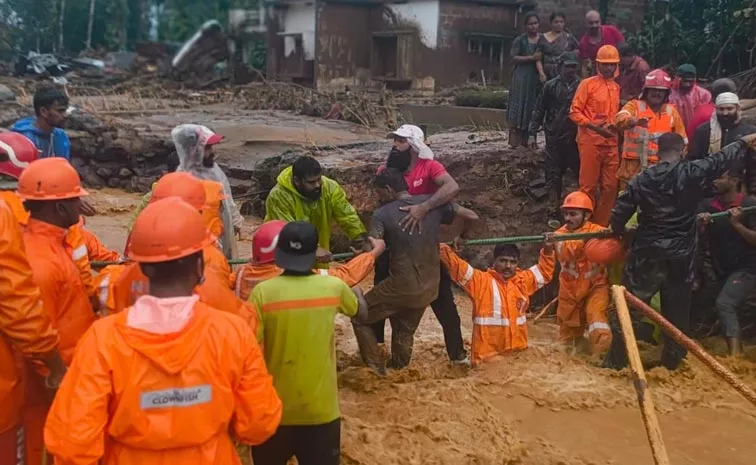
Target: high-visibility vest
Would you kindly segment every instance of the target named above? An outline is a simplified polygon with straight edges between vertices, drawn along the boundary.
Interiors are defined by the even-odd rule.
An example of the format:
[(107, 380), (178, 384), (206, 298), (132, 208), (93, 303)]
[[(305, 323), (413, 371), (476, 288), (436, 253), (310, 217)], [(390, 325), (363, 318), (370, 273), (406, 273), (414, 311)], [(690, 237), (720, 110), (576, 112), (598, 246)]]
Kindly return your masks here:
[(639, 159), (642, 168), (646, 168), (650, 164), (656, 164), (658, 161), (658, 146), (657, 141), (662, 134), (672, 131), (674, 121), (673, 118), (674, 108), (668, 104), (664, 104), (659, 115), (655, 112), (642, 100), (637, 100), (637, 107), (638, 111), (634, 119), (648, 119), (648, 128), (637, 126), (625, 131), (622, 157), (626, 159)]

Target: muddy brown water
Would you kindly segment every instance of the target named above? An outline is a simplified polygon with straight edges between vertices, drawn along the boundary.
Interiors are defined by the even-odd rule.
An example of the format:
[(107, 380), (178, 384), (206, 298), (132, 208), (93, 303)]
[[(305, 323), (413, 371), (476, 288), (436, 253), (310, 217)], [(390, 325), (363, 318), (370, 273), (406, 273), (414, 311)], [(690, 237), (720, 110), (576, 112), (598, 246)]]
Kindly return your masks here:
[[(530, 349), (501, 358), (472, 371), (447, 364), (441, 328), (430, 311), (425, 316), (418, 331), (412, 365), (380, 379), (360, 365), (355, 340), (347, 319), (337, 318), (337, 352), (342, 369), (339, 374), (343, 426), (342, 435), (342, 463), (346, 465), (495, 465), (510, 464), (533, 465), (636, 465), (653, 463), (629, 373), (600, 370), (589, 356), (562, 350), (553, 343), (557, 326), (547, 319), (530, 326)], [(756, 440), (756, 409), (694, 359), (689, 361), (684, 368), (673, 374), (660, 367), (647, 373), (671, 463), (678, 465), (752, 465)], [(122, 250), (132, 210), (138, 201), (137, 196), (107, 189), (93, 193), (93, 200), (101, 214), (86, 222), (107, 246)], [(750, 350), (746, 360), (719, 358), (750, 385), (756, 387), (756, 351)], [(464, 294), (456, 294), (465, 338), (469, 342), (471, 327), (471, 303)], [(247, 239), (260, 219), (248, 218), (243, 233)], [(724, 351), (717, 339), (705, 342), (718, 356)], [(643, 357), (658, 355), (658, 348), (644, 348)], [(242, 254), (249, 254), (249, 241), (241, 241)], [(373, 280), (369, 278), (362, 284), (367, 290)]]

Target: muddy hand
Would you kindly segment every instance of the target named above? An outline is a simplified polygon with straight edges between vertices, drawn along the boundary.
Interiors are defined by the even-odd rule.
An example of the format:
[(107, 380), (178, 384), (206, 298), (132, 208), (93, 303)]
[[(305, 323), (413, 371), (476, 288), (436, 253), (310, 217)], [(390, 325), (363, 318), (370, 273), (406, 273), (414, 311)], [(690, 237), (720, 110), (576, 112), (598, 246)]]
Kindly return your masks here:
[(742, 139), (749, 147), (753, 149), (756, 148), (756, 133), (752, 133), (742, 137)]
[(741, 223), (743, 215), (743, 212), (741, 207), (735, 207), (728, 210), (729, 215), (731, 224), (733, 225), (737, 225)]
[(711, 214), (707, 212), (702, 212), (697, 215), (697, 218), (700, 223), (704, 225), (709, 224), (712, 222)]
[(386, 249), (386, 244), (384, 240), (372, 237), (368, 237), (368, 240), (372, 248), (371, 252), (376, 258), (382, 254)]
[(81, 197), (81, 201), (80, 214), (91, 217), (97, 214), (97, 212), (93, 205), (87, 200)]
[(543, 234), (544, 238), (544, 249), (548, 251), (552, 251), (554, 247), (556, 234), (553, 232), (547, 232)]
[(318, 248), (316, 252), (316, 258), (317, 262), (322, 263), (329, 263), (332, 259), (332, 254), (329, 250), (319, 247)]
[(410, 235), (414, 233), (417, 229), (418, 234), (422, 234), (422, 221), (427, 214), (429, 209), (422, 204), (417, 205), (401, 207), (400, 210), (408, 212), (408, 213), (399, 223), (403, 231), (409, 230)]
[(453, 249), (457, 252), (459, 252), (466, 241), (460, 236), (458, 236), (453, 239), (452, 243)]

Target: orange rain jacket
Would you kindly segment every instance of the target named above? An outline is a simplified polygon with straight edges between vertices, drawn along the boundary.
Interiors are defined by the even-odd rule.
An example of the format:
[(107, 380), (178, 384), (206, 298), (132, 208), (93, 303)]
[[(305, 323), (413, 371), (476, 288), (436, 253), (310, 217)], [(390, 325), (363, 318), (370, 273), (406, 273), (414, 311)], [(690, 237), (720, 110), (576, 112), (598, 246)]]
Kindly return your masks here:
[(0, 200), (4, 201), (13, 213), (18, 224), (24, 225), (28, 222), (29, 216), (29, 212), (24, 209), (23, 202), (14, 191), (0, 190)]
[[(587, 328), (590, 343), (594, 352), (601, 352), (608, 349), (611, 338), (611, 332), (608, 322), (609, 288), (607, 267), (589, 262), (583, 253), (585, 242), (581, 240), (560, 241), (555, 244), (557, 258), (560, 263), (559, 287), (557, 317), (559, 328), (558, 338), (562, 343), (582, 336)], [(571, 232), (563, 225), (555, 234), (589, 233), (603, 231), (607, 228), (587, 221), (579, 228)]]
[[(259, 330), (257, 312), (252, 304), (241, 300), (233, 292), (229, 286), (229, 276), (218, 272), (212, 264), (221, 259), (227, 266), (227, 262), (216, 246), (212, 245), (204, 249), (203, 255), (205, 259), (205, 281), (195, 288), (195, 292), (200, 298), (201, 302), (216, 309), (237, 315), (247, 322), (255, 333)], [(114, 267), (108, 272), (112, 275), (106, 280), (100, 281), (99, 300), (106, 303), (107, 312), (116, 313), (121, 312), (133, 304), (139, 296), (147, 294), (149, 287), (148, 279), (143, 275), (138, 264), (131, 262), (119, 268)]]
[(14, 213), (4, 202), (0, 201), (0, 404), (0, 434), (20, 423), (20, 415), (24, 397), (22, 378), (22, 371), (15, 357), (18, 352), (25, 357), (33, 360), (41, 358), (55, 349), (58, 342), (57, 334), (53, 329), (48, 314), (43, 310), (39, 289), (34, 282), (32, 272), (26, 257), (23, 237)]
[(440, 244), (441, 261), (448, 270), (453, 281), (462, 287), (473, 302), (472, 364), (477, 365), (488, 358), (515, 350), (525, 349), (527, 345), (527, 328), (526, 313), (530, 303), (529, 298), (552, 279), (555, 265), (555, 254), (541, 251), (538, 264), (526, 270), (519, 270), (512, 278), (505, 280), (492, 269), (484, 272), (474, 268), (456, 255), (448, 245)]
[[(277, 277), (282, 273), (282, 269), (272, 263), (261, 264), (263, 265), (246, 264), (230, 276), (230, 284), (234, 289), (235, 294), (242, 300), (247, 301), (255, 286), (261, 282)], [(328, 269), (317, 269), (312, 272), (339, 278), (352, 288), (366, 278), (369, 273), (374, 269), (375, 263), (374, 255), (370, 253), (362, 253), (345, 264)]]
[(154, 334), (127, 326), (127, 311), (97, 321), (83, 338), (74, 360), (59, 389), (45, 425), (45, 444), (57, 465), (146, 465), (150, 464), (241, 465), (229, 431), (242, 443), (259, 445), (274, 434), (281, 419), (282, 408), (253, 332), (237, 317), (221, 313), (198, 302), (190, 321), (180, 332), (164, 335)]
[(41, 292), (44, 307), (59, 333), (60, 340), (59, 348), (63, 359), (68, 365), (72, 359), (74, 348), (83, 334), (96, 319), (93, 309), (79, 270), (63, 244), (67, 230), (30, 218), (24, 230), (24, 240), (28, 258), (33, 272), (34, 280)]
[(594, 76), (583, 80), (578, 86), (570, 108), (569, 118), (578, 126), (577, 142), (595, 145), (608, 145), (617, 146), (618, 140), (616, 135), (609, 139), (586, 127), (587, 123), (598, 125), (602, 123), (613, 124), (615, 115), (619, 112), (620, 92), (620, 86), (613, 80), (606, 79), (601, 76)]
[(223, 224), (221, 211), (222, 201), (227, 198), (224, 192), (223, 185), (219, 182), (208, 180), (201, 180), (205, 190), (206, 200), (201, 212), (206, 224), (213, 235), (219, 238), (222, 237), (224, 228)]
[(84, 222), (84, 217), (80, 217), (79, 223), (71, 227), (66, 234), (66, 246), (79, 271), (89, 296), (93, 297), (97, 295), (98, 287), (96, 282), (92, 274), (91, 261), (103, 261), (116, 262), (120, 260), (121, 256), (116, 252), (110, 250), (104, 246), (94, 234), (85, 227)]

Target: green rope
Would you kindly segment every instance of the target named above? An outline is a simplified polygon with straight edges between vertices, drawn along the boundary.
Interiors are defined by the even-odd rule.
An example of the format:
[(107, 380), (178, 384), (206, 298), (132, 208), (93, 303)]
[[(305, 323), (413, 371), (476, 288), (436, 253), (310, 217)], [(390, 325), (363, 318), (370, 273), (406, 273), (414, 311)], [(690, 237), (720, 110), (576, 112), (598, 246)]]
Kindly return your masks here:
[[(533, 243), (539, 243), (545, 241), (545, 235), (540, 235), (505, 237), (500, 237), (468, 240), (463, 243), (464, 246), (482, 246), (508, 244)], [(601, 232), (562, 234), (558, 234), (554, 236), (554, 241), (585, 240), (612, 236), (609, 231), (599, 231)], [(332, 261), (340, 261), (348, 259), (355, 255), (351, 252), (333, 254)], [(91, 267), (96, 268), (102, 268), (106, 266), (124, 263), (122, 262), (109, 262), (95, 261), (90, 263)], [(729, 211), (725, 211), (711, 214), (712, 221), (713, 220), (729, 217)], [(232, 259), (227, 262), (231, 265), (240, 265), (248, 263), (248, 259)], [(756, 211), (756, 205), (743, 208), (744, 213)]]

